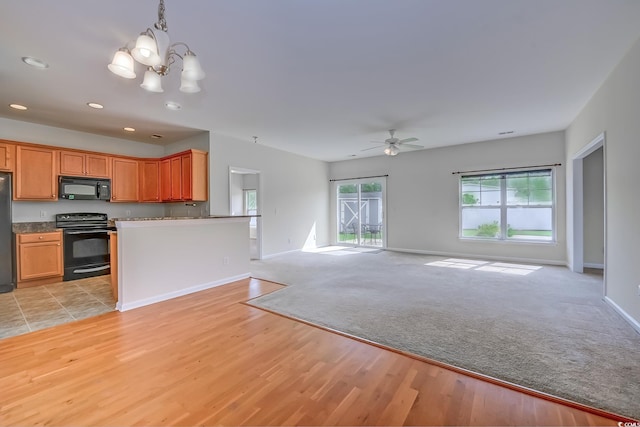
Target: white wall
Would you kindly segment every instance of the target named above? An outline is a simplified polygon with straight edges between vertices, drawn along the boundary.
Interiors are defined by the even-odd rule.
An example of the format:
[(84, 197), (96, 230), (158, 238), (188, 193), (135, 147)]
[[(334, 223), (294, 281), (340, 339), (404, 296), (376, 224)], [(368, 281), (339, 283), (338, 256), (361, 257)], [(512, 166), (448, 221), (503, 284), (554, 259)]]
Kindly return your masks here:
[[(59, 128), (12, 120), (0, 118), (0, 139), (5, 139), (24, 142), (86, 150), (120, 155), (142, 157), (160, 157), (164, 155), (164, 147), (157, 145), (141, 143)], [(143, 217), (164, 215), (164, 207), (160, 204), (128, 203), (124, 204), (101, 201), (89, 201), (79, 200), (75, 201), (60, 200), (51, 202), (13, 201), (12, 206), (12, 222), (54, 221), (56, 213), (79, 212), (93, 212), (106, 213), (111, 217)]]
[[(330, 175), (332, 179), (350, 178), (388, 174), (387, 183), (387, 245), (391, 249), (450, 255), (488, 257), (562, 264), (566, 263), (565, 218), (565, 175), (564, 166), (556, 167), (556, 218), (557, 242), (553, 244), (473, 241), (459, 239), (459, 176), (451, 173), (457, 171), (528, 166), (559, 163), (564, 162), (564, 132), (550, 133), (410, 152), (403, 152), (394, 157), (383, 156), (330, 163)], [(334, 228), (336, 220), (332, 212), (331, 221)], [(336, 206), (332, 202), (333, 213)]]
[(604, 181), (603, 158), (603, 148), (599, 148), (585, 158), (583, 162), (584, 214), (584, 262), (587, 266), (591, 266), (595, 267), (604, 265)]
[[(637, 292), (640, 281), (640, 264), (638, 260), (638, 240), (640, 236), (640, 222), (637, 217), (640, 210), (640, 199), (638, 195), (638, 181), (635, 176), (640, 158), (640, 121), (637, 116), (640, 109), (640, 40), (630, 50), (566, 131), (568, 176), (571, 177), (573, 172), (570, 161), (580, 150), (602, 132), (606, 134), (605, 150), (606, 190), (607, 195), (606, 208), (606, 297), (640, 326), (640, 297)], [(571, 259), (573, 251), (573, 219), (572, 203), (568, 203), (567, 217), (568, 235), (568, 250)], [(568, 200), (573, 201), (573, 184), (570, 178), (567, 182)]]
[(163, 156), (166, 156), (184, 151), (191, 149), (195, 149), (203, 151), (209, 151), (209, 142), (210, 136), (208, 131), (204, 131), (199, 134), (189, 138), (164, 146)]
[(260, 171), (261, 184), (259, 202), (261, 209), (262, 221), (263, 257), (302, 248), (309, 237), (315, 235), (318, 247), (329, 243), (327, 202), (329, 198), (328, 164), (324, 162), (270, 148), (263, 145), (226, 136), (212, 133), (210, 141), (210, 201), (212, 214), (229, 215), (229, 166)]

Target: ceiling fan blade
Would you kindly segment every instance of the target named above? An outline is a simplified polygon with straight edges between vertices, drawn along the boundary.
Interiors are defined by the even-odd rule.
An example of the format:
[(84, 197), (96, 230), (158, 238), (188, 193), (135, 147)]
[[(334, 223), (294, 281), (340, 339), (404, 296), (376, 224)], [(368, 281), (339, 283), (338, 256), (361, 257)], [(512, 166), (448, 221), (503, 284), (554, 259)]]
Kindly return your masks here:
[(386, 142), (384, 141), (377, 141), (371, 140), (373, 141), (368, 141), (372, 143), (382, 144), (386, 144)]
[(422, 146), (411, 144), (402, 144), (401, 148), (405, 148), (405, 147), (409, 148), (420, 149), (425, 148)]
[(367, 151), (375, 149), (379, 149), (385, 146), (383, 145), (378, 146), (369, 148), (368, 148), (360, 150), (363, 151)]
[(410, 142), (415, 142), (419, 140), (418, 138), (412, 137), (410, 138), (403, 139), (397, 142), (397, 144), (404, 144)]

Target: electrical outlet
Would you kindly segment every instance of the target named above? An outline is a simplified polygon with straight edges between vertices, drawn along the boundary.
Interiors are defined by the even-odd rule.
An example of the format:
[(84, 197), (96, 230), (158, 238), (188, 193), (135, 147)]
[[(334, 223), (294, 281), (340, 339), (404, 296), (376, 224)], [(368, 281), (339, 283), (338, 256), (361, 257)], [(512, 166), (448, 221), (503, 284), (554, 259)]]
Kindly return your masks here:
[(223, 264), (225, 265), (229, 265), (229, 257), (225, 257), (227, 256), (223, 257)]
[(45, 218), (46, 216), (46, 211), (42, 210), (40, 212), (40, 218)]
[(638, 294), (640, 297), (640, 285), (638, 285)]
[(126, 210), (125, 213), (127, 217), (130, 217), (131, 215), (131, 210)]

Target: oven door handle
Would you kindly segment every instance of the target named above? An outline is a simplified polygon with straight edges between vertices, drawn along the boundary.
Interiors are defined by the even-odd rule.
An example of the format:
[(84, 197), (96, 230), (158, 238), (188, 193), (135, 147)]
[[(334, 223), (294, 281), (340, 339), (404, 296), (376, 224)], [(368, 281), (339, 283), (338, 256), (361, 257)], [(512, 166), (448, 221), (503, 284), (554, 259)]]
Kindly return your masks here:
[(105, 234), (109, 233), (109, 230), (91, 230), (75, 231), (65, 230), (65, 234), (73, 235), (86, 234)]
[(86, 273), (100, 271), (105, 270), (110, 268), (110, 265), (105, 265), (103, 266), (90, 268), (82, 269), (77, 269), (73, 270), (73, 273)]

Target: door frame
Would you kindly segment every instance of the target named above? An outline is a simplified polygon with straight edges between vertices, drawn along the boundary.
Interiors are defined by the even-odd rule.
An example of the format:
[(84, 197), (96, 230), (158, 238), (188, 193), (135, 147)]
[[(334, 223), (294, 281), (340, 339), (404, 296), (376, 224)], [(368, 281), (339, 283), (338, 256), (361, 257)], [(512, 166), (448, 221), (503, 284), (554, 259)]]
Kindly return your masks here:
[(606, 136), (603, 132), (575, 154), (572, 158), (573, 176), (572, 175), (573, 189), (573, 225), (572, 258), (570, 261), (570, 266), (572, 271), (580, 273), (584, 273), (584, 159), (597, 150), (603, 148), (603, 157), (604, 217), (604, 266), (603, 289), (603, 295), (607, 295), (606, 285), (607, 247), (607, 197)]
[(260, 171), (258, 170), (240, 167), (229, 166), (229, 211), (229, 215), (233, 215), (232, 205), (233, 207), (232, 180), (232, 175), (236, 174), (245, 175), (251, 174), (252, 175), (256, 175), (257, 184), (255, 190), (256, 190), (257, 204), (256, 232), (257, 255), (256, 259), (260, 260), (263, 259), (263, 247), (262, 218), (261, 216), (263, 203), (262, 190), (262, 176)]
[[(344, 179), (332, 181), (331, 195), (332, 199), (331, 205), (334, 214), (332, 214), (334, 226), (331, 240), (333, 245), (387, 249), (387, 237), (388, 233), (387, 222), (387, 176), (380, 177), (349, 179)], [(338, 241), (338, 234), (340, 225), (338, 197), (337, 188), (341, 185), (358, 185), (373, 182), (380, 182), (382, 186), (382, 231), (382, 247), (365, 245), (361, 243), (360, 245), (347, 243)], [(360, 197), (358, 197), (358, 207), (360, 211)]]

